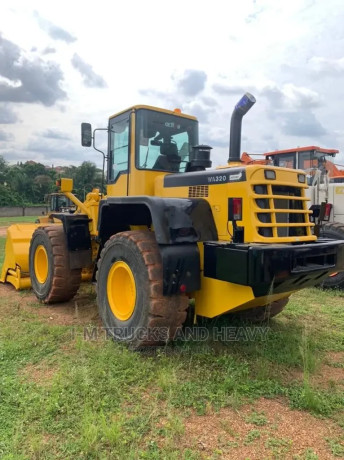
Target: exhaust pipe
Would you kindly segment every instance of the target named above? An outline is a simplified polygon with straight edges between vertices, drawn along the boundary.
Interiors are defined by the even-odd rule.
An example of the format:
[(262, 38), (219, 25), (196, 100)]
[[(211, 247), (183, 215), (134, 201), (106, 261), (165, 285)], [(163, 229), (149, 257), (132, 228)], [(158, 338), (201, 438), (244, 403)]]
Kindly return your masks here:
[(242, 118), (251, 108), (255, 104), (256, 100), (254, 96), (249, 93), (245, 93), (245, 94), (239, 101), (236, 105), (232, 114), (231, 120), (230, 133), (230, 143), (228, 163), (233, 162), (240, 162), (241, 148), (241, 134)]

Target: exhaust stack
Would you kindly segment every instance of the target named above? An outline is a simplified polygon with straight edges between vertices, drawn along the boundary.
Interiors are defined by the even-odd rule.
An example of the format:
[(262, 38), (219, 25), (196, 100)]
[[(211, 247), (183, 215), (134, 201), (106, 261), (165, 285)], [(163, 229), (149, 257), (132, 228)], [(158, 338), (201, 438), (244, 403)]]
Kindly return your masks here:
[(239, 101), (236, 105), (232, 114), (231, 120), (230, 133), (230, 143), (228, 163), (235, 162), (240, 162), (241, 146), (241, 134), (242, 118), (251, 108), (255, 104), (256, 100), (254, 96), (249, 93), (245, 93), (245, 94)]

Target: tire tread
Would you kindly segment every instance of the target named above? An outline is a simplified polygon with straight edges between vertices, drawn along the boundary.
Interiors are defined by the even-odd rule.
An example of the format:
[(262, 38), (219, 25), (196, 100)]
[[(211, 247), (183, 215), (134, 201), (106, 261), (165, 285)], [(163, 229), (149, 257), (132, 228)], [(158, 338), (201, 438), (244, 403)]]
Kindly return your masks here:
[[(100, 266), (108, 247), (114, 239), (130, 241), (139, 251), (142, 257), (148, 273), (149, 291), (150, 303), (149, 301), (148, 321), (147, 328), (163, 327), (168, 330), (168, 334), (167, 341), (172, 340), (185, 321), (189, 304), (189, 300), (187, 296), (182, 294), (169, 296), (163, 296), (163, 273), (161, 257), (154, 233), (149, 231), (144, 231), (137, 230), (133, 231), (127, 231), (115, 234), (106, 242), (100, 256), (98, 263), (98, 267)], [(156, 346), (161, 343), (146, 341), (142, 340), (136, 347)], [(98, 270), (96, 276), (98, 287)]]

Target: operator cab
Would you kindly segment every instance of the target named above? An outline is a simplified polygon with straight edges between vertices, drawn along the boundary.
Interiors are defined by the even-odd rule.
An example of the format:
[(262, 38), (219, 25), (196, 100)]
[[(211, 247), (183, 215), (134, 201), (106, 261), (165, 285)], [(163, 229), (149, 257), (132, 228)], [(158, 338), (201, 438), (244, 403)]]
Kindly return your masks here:
[(327, 160), (334, 157), (339, 151), (335, 149), (326, 149), (315, 146), (310, 146), (294, 149), (282, 150), (265, 153), (266, 159), (272, 162), (274, 166), (304, 170), (307, 174), (307, 182), (309, 186), (311, 186), (318, 171), (323, 172), (326, 170), (325, 165)]
[(136, 170), (140, 171), (183, 172), (187, 169), (193, 146), (198, 145), (198, 121), (193, 117), (182, 116), (179, 112), (162, 111), (143, 106), (136, 106), (123, 113), (111, 117), (109, 121), (108, 182), (115, 182), (119, 175), (128, 172), (130, 152), (135, 151), (134, 165)]
[[(210, 155), (211, 146), (198, 146), (198, 122), (195, 117), (181, 113), (179, 109), (171, 111), (148, 106), (134, 106), (109, 118), (108, 133), (108, 152), (104, 156), (107, 160), (107, 194), (114, 196), (147, 195), (154, 195), (154, 182), (156, 177), (162, 174), (181, 173), (202, 170), (211, 166)], [(94, 136), (90, 125), (85, 123), (82, 126), (82, 145), (89, 146), (94, 145)]]

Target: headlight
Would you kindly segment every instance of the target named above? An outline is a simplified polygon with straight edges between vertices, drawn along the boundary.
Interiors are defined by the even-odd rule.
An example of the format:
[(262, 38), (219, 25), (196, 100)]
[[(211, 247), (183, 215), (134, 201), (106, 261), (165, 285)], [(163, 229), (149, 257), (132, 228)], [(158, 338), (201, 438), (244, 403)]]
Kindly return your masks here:
[(270, 180), (275, 180), (276, 178), (276, 172), (273, 170), (266, 170), (264, 171), (265, 179)]
[(298, 174), (298, 180), (300, 183), (304, 183), (306, 182), (305, 175), (303, 174)]

